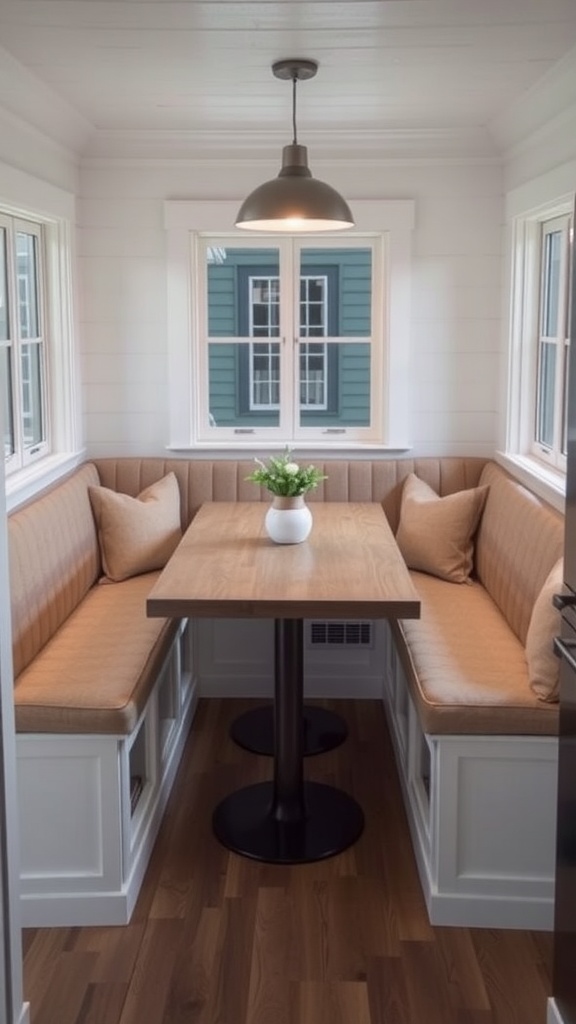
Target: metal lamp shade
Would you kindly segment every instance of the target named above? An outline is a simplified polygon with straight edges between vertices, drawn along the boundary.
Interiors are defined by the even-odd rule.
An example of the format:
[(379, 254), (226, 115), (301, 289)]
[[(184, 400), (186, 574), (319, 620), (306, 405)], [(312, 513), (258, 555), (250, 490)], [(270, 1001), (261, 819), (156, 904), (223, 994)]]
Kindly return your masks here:
[(236, 219), (236, 227), (255, 231), (294, 232), (322, 232), (350, 228), (355, 225), (348, 205), (336, 190), (325, 183), (313, 178), (307, 163), (307, 150), (305, 146), (294, 143), (283, 148), (282, 167), (277, 177), (260, 185), (244, 201)]

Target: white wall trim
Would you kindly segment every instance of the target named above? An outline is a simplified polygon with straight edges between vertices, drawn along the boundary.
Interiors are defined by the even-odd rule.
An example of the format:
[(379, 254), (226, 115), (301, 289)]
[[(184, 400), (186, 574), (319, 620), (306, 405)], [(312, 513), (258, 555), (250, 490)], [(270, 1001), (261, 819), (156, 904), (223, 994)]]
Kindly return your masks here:
[(0, 205), (7, 205), (14, 216), (36, 216), (43, 220), (57, 218), (75, 222), (75, 194), (0, 161)]
[(552, 66), (548, 72), (521, 94), (517, 101), (507, 106), (488, 126), (492, 138), (500, 151), (507, 152), (514, 148), (521, 148), (531, 136), (557, 130), (556, 120), (562, 122), (566, 116), (570, 118), (576, 105), (576, 48), (574, 48)]
[(9, 117), (23, 125), (31, 132), (71, 154), (80, 152), (93, 130), (93, 126), (72, 105), (68, 103), (55, 91), (50, 88), (6, 50), (0, 46), (0, 94), (2, 98), (3, 109)]
[[(226, 159), (253, 164), (267, 162), (279, 165), (281, 149), (287, 140), (285, 131), (241, 131), (97, 130), (89, 138), (82, 154), (82, 163), (97, 159), (109, 160), (122, 159), (189, 159), (195, 163)], [(312, 155), (314, 166), (326, 160), (358, 166), (358, 161), (406, 158), (450, 160), (500, 160), (492, 137), (485, 127), (479, 126), (456, 128), (394, 128), (370, 131), (318, 130), (314, 132)]]

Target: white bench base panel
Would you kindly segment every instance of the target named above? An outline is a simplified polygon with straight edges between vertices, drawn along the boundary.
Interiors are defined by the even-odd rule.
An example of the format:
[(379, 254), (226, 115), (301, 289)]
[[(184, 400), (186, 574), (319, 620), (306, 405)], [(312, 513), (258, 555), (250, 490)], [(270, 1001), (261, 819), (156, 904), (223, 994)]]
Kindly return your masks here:
[(390, 636), (384, 699), (420, 878), (431, 923), (441, 925), (548, 930), (553, 929), (558, 742), (556, 737), (424, 735), (408, 691), (404, 671)]
[[(198, 687), (192, 672), (192, 627), (183, 621), (140, 720), (131, 736), (30, 734), (17, 734), (17, 761), (21, 859), (21, 909), (23, 927), (97, 926), (127, 924), (134, 908), (196, 708)], [(142, 780), (142, 791), (131, 812), (131, 779), (137, 774)]]

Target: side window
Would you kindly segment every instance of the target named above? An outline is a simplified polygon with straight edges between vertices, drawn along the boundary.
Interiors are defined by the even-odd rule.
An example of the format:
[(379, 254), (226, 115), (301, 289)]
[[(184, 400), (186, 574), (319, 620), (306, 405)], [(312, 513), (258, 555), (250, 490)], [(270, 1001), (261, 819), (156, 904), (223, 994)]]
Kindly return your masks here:
[(569, 312), (571, 249), (571, 222), (569, 217), (559, 217), (542, 223), (540, 241), (540, 286), (537, 352), (537, 380), (534, 417), (534, 432), (535, 454), (561, 468), (566, 455), (566, 430), (567, 408), (566, 404), (569, 348)]
[(7, 473), (11, 472), (44, 455), (48, 451), (47, 392), (47, 363), (44, 300), (44, 250), (42, 225), (4, 216), (0, 220), (0, 371), (3, 396), (3, 438)]
[(567, 440), (567, 393), (570, 338), (571, 269), (573, 241), (573, 196), (565, 196), (549, 206), (515, 217), (512, 226), (512, 252), (506, 436), (506, 455), (518, 468), (555, 493), (563, 493), (566, 468)]

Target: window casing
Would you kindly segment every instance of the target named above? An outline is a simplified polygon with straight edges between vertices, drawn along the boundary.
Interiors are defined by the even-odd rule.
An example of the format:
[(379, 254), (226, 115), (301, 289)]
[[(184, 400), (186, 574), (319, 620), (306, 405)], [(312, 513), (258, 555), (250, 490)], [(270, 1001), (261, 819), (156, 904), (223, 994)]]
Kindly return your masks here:
[[(379, 238), (348, 235), (344, 240), (270, 238), (249, 240), (241, 245), (235, 237), (216, 239), (199, 235), (195, 237), (197, 275), (191, 287), (197, 298), (198, 327), (194, 347), (197, 370), (200, 439), (247, 437), (295, 442), (333, 436), (376, 439), (381, 428), (381, 390), (373, 385), (383, 374), (382, 289), (375, 286), (383, 271), (382, 244)], [(216, 262), (212, 254), (217, 247), (221, 256)]]
[(535, 422), (533, 450), (536, 456), (550, 462), (559, 469), (566, 469), (566, 450), (567, 389), (569, 346), (569, 311), (572, 217), (566, 215), (542, 222), (541, 228), (540, 253), (540, 285), (538, 347), (538, 363), (534, 418)]
[[(169, 363), (170, 420), (169, 450), (262, 451), (292, 442), (301, 450), (343, 452), (365, 449), (405, 450), (411, 446), (411, 276), (415, 204), (413, 200), (354, 200), (355, 229), (332, 238), (331, 245), (373, 244), (378, 252), (372, 266), (372, 331), (379, 340), (379, 351), (370, 382), (377, 401), (369, 429), (312, 429), (309, 424), (294, 437), (286, 424), (261, 422), (270, 414), (263, 410), (260, 425), (223, 426), (210, 408), (208, 381), (207, 322), (205, 279), (207, 262), (224, 263), (229, 246), (258, 249), (271, 245), (268, 233), (248, 239), (245, 233), (230, 231), (240, 202), (236, 200), (166, 200), (164, 210), (167, 239), (167, 324)], [(291, 377), (292, 421), (296, 423), (301, 411), (297, 385)], [(327, 236), (302, 236), (300, 242), (330, 248)], [(295, 331), (278, 334), (283, 353), (294, 344)], [(292, 276), (293, 305), (289, 304), (293, 324), (298, 323), (297, 296)], [(330, 405), (330, 380), (331, 336), (321, 341), (327, 348), (329, 386), (327, 400)], [(215, 349), (225, 344), (226, 325), (218, 338), (210, 337)], [(232, 337), (227, 339), (243, 348), (254, 339)], [(284, 389), (289, 375), (284, 371), (279, 384), (286, 407)], [(285, 260), (281, 272), (279, 264), (272, 276), (278, 275), (282, 283), (285, 273)], [(296, 347), (311, 343), (310, 338), (299, 337)], [(246, 359), (246, 404), (248, 408), (248, 359)], [(289, 360), (293, 372), (298, 364), (293, 353)], [(292, 240), (284, 238), (278, 241), (292, 244)]]
[(49, 448), (47, 340), (45, 306), (45, 239), (42, 224), (0, 214), (0, 361), (3, 397), (3, 438), (6, 472), (11, 473), (45, 456)]
[[(3, 230), (7, 226), (15, 241), (19, 224), (23, 235), (34, 234), (36, 241), (27, 243), (39, 260), (36, 282), (26, 266), (27, 258), (23, 252), (20, 269), (13, 257), (15, 248), (5, 249), (8, 262), (0, 244), (0, 278), (8, 280), (10, 308), (5, 300), (0, 309), (0, 354), (0, 424), (5, 445), (15, 452), (5, 460), (6, 477), (5, 482), (7, 510), (12, 510), (77, 465), (82, 455), (82, 425), (79, 399), (80, 385), (75, 346), (74, 301), (75, 290), (73, 250), (76, 207), (74, 195), (49, 183), (0, 164), (1, 221)], [(12, 366), (16, 350), (24, 347), (24, 365)], [(35, 288), (38, 305), (36, 326), (36, 311), (25, 304)], [(17, 424), (14, 441), (8, 439), (8, 424)], [(39, 436), (39, 423), (42, 428), (43, 440), (33, 444), (33, 435)], [(10, 322), (10, 336), (8, 329), (8, 309), (15, 313)], [(31, 336), (18, 339), (18, 334)], [(20, 282), (20, 309), (18, 300)]]
[(525, 215), (518, 216), (513, 223), (510, 316), (509, 381), (508, 391), (506, 455), (523, 466), (535, 479), (558, 481), (558, 489), (563, 491), (566, 468), (566, 394), (569, 351), (570, 287), (574, 197), (570, 195)]

